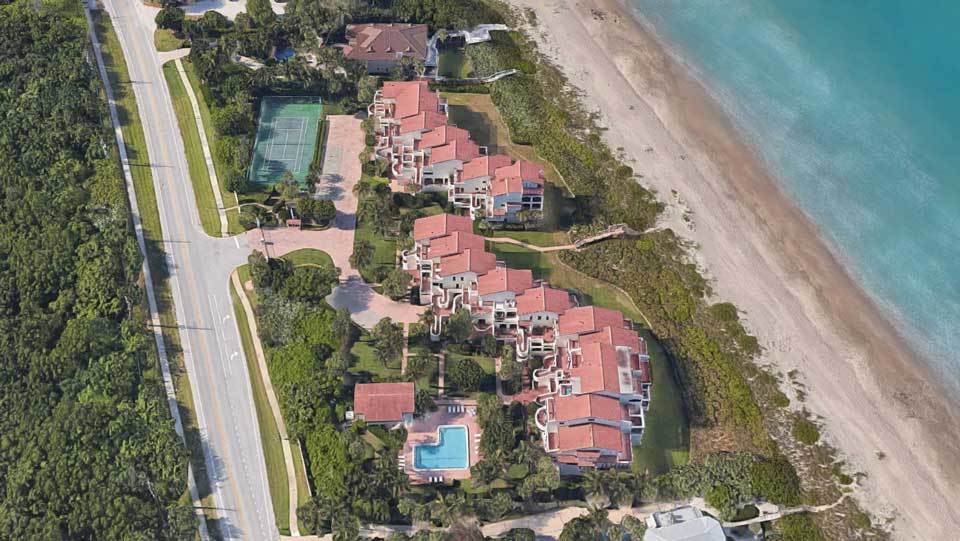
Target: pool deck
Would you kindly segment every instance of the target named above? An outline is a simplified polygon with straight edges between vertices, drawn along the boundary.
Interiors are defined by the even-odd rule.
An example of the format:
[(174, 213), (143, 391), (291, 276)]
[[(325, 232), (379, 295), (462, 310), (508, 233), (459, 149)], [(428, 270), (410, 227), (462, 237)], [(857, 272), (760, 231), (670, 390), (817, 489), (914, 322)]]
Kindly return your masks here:
[[(461, 425), (467, 428), (469, 463), (471, 467), (480, 460), (478, 447), (480, 431), (477, 416), (469, 411), (476, 411), (476, 400), (437, 400), (437, 411), (428, 413), (415, 419), (413, 423), (406, 427), (408, 434), (401, 457), (404, 472), (408, 475), (411, 484), (425, 484), (430, 482), (429, 478), (442, 476), (445, 481), (470, 478), (470, 469), (454, 470), (440, 470), (418, 471), (414, 469), (415, 460), (414, 447), (419, 444), (436, 444), (438, 437), (438, 427), (445, 425)], [(465, 411), (457, 413), (448, 412), (448, 406), (462, 406)]]

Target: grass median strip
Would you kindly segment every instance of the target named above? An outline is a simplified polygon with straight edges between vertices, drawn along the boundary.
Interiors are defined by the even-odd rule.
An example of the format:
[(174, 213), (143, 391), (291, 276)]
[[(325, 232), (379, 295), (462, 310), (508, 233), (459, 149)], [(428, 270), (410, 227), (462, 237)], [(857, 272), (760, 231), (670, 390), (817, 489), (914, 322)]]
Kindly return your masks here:
[(163, 66), (164, 76), (167, 82), (184, 145), (191, 180), (202, 227), (208, 235), (216, 237), (220, 236), (220, 218), (202, 150), (199, 133), (196, 127), (191, 104), (174, 63), (169, 62)]

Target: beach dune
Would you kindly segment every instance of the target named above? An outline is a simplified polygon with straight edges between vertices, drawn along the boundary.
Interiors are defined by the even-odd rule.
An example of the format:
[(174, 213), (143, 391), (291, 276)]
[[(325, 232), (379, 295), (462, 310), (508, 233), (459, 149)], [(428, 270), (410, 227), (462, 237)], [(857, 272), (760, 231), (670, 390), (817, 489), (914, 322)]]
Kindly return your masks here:
[(699, 246), (695, 254), (720, 299), (732, 301), (744, 311), (745, 324), (765, 348), (762, 360), (784, 373), (797, 369), (807, 394), (802, 406), (823, 419), (826, 440), (835, 446), (853, 470), (867, 473), (854, 497), (877, 517), (894, 519), (894, 538), (927, 540), (956, 539), (960, 521), (960, 415), (940, 385), (871, 300), (857, 286), (821, 240), (814, 226), (782, 192), (706, 91), (629, 10), (614, 0), (510, 0), (514, 6), (535, 10), (537, 23), (530, 31), (542, 50), (557, 63), (573, 85), (583, 91), (587, 108), (599, 112), (609, 147), (623, 149), (631, 166), (668, 206), (664, 223)]

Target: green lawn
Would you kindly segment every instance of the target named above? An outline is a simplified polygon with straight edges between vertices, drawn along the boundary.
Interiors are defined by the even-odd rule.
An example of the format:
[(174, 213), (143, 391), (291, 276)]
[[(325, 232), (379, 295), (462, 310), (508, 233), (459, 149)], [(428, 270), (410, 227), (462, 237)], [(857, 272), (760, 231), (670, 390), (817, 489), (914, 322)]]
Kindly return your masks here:
[(397, 363), (385, 366), (372, 346), (369, 336), (365, 334), (354, 344), (351, 350), (356, 359), (354, 364), (348, 371), (363, 380), (369, 379), (375, 381), (397, 381), (401, 376), (401, 368), (400, 363)]
[(645, 339), (651, 359), (653, 379), (650, 408), (646, 416), (646, 429), (640, 446), (634, 449), (633, 467), (639, 471), (645, 471), (654, 476), (664, 473), (673, 467), (686, 464), (689, 454), (689, 434), (688, 421), (683, 404), (683, 399), (672, 369), (672, 363), (666, 356), (661, 346), (647, 330), (643, 329), (640, 335)]
[[(226, 189), (227, 168), (223, 163), (217, 151), (217, 135), (212, 123), (206, 98), (192, 63), (185, 57), (182, 61), (184, 68), (198, 101), (201, 117), (211, 150), (215, 170), (217, 174), (219, 187), (222, 201), (227, 208), (235, 206), (239, 203), (237, 196)], [(244, 229), (239, 223), (240, 209), (226, 211), (228, 226), (228, 233), (233, 234), (243, 233)]]
[[(103, 11), (97, 10), (92, 13), (106, 69), (117, 104), (117, 110), (131, 171), (157, 302), (164, 343), (167, 354), (190, 459), (202, 504), (209, 508), (213, 507), (213, 500), (209, 485), (190, 384), (185, 368), (171, 290), (166, 280), (166, 267), (162, 244), (163, 236), (143, 129), (122, 50), (109, 18)], [(216, 522), (207, 522), (212, 534), (216, 536)], [(192, 504), (189, 494), (186, 490), (182, 499), (188, 505)]]
[(290, 252), (281, 258), (288, 261), (295, 266), (319, 266), (333, 268), (334, 264), (330, 256), (325, 252), (320, 250), (308, 248), (306, 248)]
[(245, 354), (251, 384), (263, 449), (268, 479), (268, 483), (278, 528), (282, 534), (289, 534), (289, 498), (287, 474), (280, 435), (271, 411), (264, 384), (261, 378), (248, 321), (235, 288), (230, 286), (236, 320)]
[(358, 269), (366, 282), (371, 283), (376, 283), (373, 273), (374, 269), (378, 267), (392, 270), (396, 265), (396, 254), (397, 246), (396, 239), (377, 235), (369, 224), (361, 220), (358, 222), (355, 234), (355, 245), (362, 241), (369, 241), (374, 247), (374, 255), (373, 264), (366, 268), (362, 269)]
[(162, 67), (170, 92), (175, 112), (183, 141), (191, 179), (201, 223), (205, 232), (211, 236), (220, 237), (220, 226), (219, 215), (204, 156), (190, 101), (174, 62), (168, 62)]
[(440, 76), (458, 79), (471, 77), (473, 73), (473, 69), (472, 62), (461, 48), (443, 50), (439, 55), (437, 72)]
[(174, 35), (173, 31), (169, 29), (165, 29), (157, 28), (154, 33), (154, 44), (157, 51), (162, 52), (172, 51), (184, 47), (184, 41)]

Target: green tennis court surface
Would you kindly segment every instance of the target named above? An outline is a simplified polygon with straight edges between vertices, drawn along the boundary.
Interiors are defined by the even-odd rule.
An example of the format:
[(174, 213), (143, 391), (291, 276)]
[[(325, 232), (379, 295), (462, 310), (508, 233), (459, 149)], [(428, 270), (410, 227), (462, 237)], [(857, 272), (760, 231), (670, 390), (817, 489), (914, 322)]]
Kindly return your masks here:
[(281, 180), (286, 172), (290, 172), (296, 181), (303, 183), (314, 157), (322, 106), (318, 97), (284, 96), (268, 96), (261, 99), (259, 123), (250, 171), (250, 182), (264, 184), (275, 183)]

